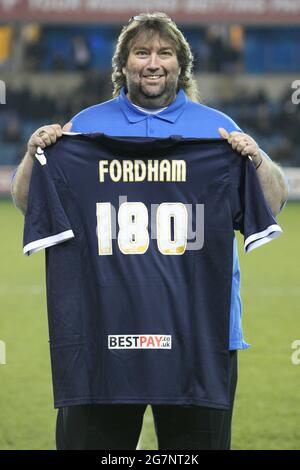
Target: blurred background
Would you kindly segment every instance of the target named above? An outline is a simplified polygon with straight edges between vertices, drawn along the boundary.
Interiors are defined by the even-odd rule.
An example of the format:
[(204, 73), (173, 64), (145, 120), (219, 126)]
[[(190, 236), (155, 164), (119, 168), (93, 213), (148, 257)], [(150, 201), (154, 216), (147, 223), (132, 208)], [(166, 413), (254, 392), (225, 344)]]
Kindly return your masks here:
[[(174, 19), (189, 42), (195, 58), (194, 69), (203, 103), (228, 114), (243, 130), (251, 135), (271, 158), (282, 166), (289, 181), (290, 199), (278, 220), (285, 233), (280, 239), (246, 257), (242, 253), (240, 241), (245, 337), (252, 345), (252, 349), (240, 353), (240, 376), (234, 419), (233, 449), (295, 449), (300, 447), (299, 404), (298, 396), (300, 368), (291, 358), (294, 341), (300, 338), (299, 304), (300, 298), (297, 256), (299, 239), (300, 159), (300, 33), (300, 3), (296, 0), (261, 0), (226, 2), (219, 0), (213, 2), (195, 1), (132, 1), (120, 0), (115, 4), (100, 0), (60, 1), (0, 0), (0, 267), (0, 410), (0, 449), (54, 449), (55, 413), (53, 409), (45, 296), (44, 259), (41, 253), (29, 260), (22, 256), (23, 217), (13, 206), (9, 193), (12, 174), (23, 157), (29, 137), (40, 126), (53, 123), (66, 124), (74, 114), (89, 106), (112, 98), (111, 60), (122, 25), (132, 16), (145, 11), (164, 11)], [(151, 412), (148, 406), (140, 446), (145, 449), (156, 449)]]

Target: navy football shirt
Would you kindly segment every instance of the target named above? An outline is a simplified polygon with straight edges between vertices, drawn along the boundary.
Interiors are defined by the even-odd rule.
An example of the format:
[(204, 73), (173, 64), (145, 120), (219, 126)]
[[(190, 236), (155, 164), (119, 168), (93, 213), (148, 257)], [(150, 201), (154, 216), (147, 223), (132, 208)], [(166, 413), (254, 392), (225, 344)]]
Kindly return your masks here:
[(254, 168), (250, 160), (235, 153), (227, 142), (220, 139), (120, 137), (109, 137), (103, 134), (65, 135), (45, 151), (38, 150), (32, 173), (24, 232), (24, 253), (28, 255), (46, 247), (46, 278), (50, 347), (55, 407), (80, 404), (131, 403), (170, 404), (191, 404), (225, 409), (229, 407), (229, 326), (234, 229), (244, 234), (246, 252), (282, 233), (267, 206)]

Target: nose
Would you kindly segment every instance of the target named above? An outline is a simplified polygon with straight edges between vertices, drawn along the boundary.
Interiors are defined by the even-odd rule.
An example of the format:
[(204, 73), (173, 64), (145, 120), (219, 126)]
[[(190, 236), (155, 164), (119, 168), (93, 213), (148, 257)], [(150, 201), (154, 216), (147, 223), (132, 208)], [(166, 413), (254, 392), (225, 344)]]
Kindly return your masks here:
[(147, 68), (148, 69), (152, 71), (154, 71), (158, 69), (160, 65), (160, 63), (158, 55), (154, 52), (149, 55), (149, 59), (148, 63)]

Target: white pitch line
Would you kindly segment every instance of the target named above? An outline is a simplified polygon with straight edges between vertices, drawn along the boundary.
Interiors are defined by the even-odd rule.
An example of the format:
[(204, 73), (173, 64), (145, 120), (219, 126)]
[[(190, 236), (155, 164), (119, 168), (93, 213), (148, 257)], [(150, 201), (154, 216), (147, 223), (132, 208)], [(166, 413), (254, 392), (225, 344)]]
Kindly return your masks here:
[(300, 296), (300, 287), (294, 286), (290, 287), (268, 287), (264, 288), (258, 287), (257, 288), (253, 287), (249, 288), (245, 287), (242, 287), (241, 292), (241, 296), (249, 294), (253, 295), (253, 294), (261, 296), (270, 296), (274, 297), (281, 296)]
[(142, 434), (141, 432), (139, 439), (136, 449), (137, 450), (142, 450)]
[[(264, 288), (258, 287), (242, 287), (241, 292), (241, 296), (245, 295), (254, 294), (258, 296), (270, 296), (274, 297), (283, 296), (291, 296), (296, 297), (300, 296), (300, 287), (295, 286), (285, 287), (268, 287)], [(18, 285), (11, 284), (0, 284), (0, 295), (15, 294), (25, 294), (40, 295), (46, 291), (46, 286), (41, 284), (29, 285), (24, 284), (22, 285)]]
[(23, 285), (5, 284), (1, 284), (0, 287), (0, 295), (22, 295), (26, 294), (35, 295), (39, 295), (45, 292), (45, 286), (41, 285)]

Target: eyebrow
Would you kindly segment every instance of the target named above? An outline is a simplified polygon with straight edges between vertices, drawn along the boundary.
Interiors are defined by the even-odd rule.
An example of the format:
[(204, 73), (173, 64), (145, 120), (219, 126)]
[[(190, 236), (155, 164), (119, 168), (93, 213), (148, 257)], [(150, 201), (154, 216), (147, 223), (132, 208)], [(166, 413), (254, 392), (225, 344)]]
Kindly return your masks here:
[[(149, 50), (149, 48), (145, 46), (135, 46), (134, 48), (133, 46), (133, 51), (141, 49)], [(172, 46), (164, 46), (159, 49), (159, 51), (164, 50), (172, 50), (174, 53), (174, 50)]]

